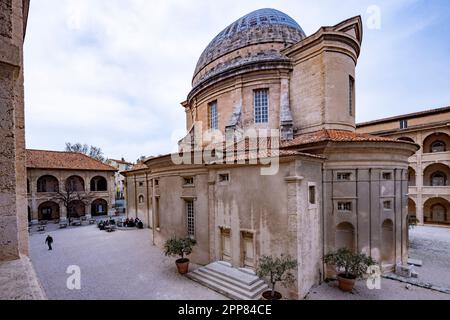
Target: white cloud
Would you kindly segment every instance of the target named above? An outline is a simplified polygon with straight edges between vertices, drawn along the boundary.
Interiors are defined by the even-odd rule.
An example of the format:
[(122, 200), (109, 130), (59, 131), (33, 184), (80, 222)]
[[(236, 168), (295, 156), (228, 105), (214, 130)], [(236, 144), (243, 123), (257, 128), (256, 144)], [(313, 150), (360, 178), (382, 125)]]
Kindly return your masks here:
[[(191, 88), (191, 79), (198, 57), (211, 39), (231, 22), (250, 11), (263, 7), (274, 7), (290, 15), (299, 22), (307, 34), (314, 33), (321, 25), (332, 25), (351, 16), (365, 13), (368, 6), (374, 4), (379, 5), (382, 11), (382, 28), (378, 31), (366, 30), (361, 59), (358, 69), (358, 108), (359, 120), (367, 120), (390, 112), (393, 103), (401, 103), (403, 96), (397, 96), (383, 80), (382, 68), (386, 65), (390, 67), (389, 73), (396, 82), (399, 78), (395, 69), (396, 64), (403, 70), (402, 57), (396, 55), (404, 46), (401, 41), (409, 41), (409, 49), (415, 48), (411, 38), (427, 29), (435, 21), (434, 17), (419, 19), (413, 25), (403, 17), (405, 10), (415, 6), (418, 1), (409, 0), (389, 1), (267, 1), (210, 1), (162, 0), (158, 1), (136, 0), (42, 0), (31, 2), (25, 50), (26, 118), (27, 146), (35, 148), (62, 149), (66, 141), (87, 143), (100, 146), (108, 156), (134, 160), (141, 155), (154, 155), (172, 151), (174, 146), (173, 132), (185, 129), (185, 114), (181, 104)], [(373, 109), (379, 104), (377, 100), (383, 103), (383, 108)], [(429, 90), (427, 98), (434, 94)]]

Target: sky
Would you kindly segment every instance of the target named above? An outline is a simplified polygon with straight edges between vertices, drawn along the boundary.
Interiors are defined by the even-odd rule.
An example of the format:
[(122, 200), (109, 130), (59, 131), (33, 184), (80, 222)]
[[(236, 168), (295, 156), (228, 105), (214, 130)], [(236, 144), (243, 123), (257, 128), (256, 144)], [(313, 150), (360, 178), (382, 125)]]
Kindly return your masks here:
[(63, 150), (66, 142), (79, 142), (100, 147), (108, 158), (124, 158), (132, 162), (141, 156), (155, 156), (176, 150), (176, 142), (185, 135), (185, 112), (180, 104), (190, 91), (192, 77), (197, 61), (205, 47), (220, 31), (245, 14), (260, 8), (275, 8), (289, 15), (299, 23), (307, 35), (311, 35), (322, 26), (330, 26), (356, 15), (362, 15), (364, 27), (362, 50), (356, 70), (356, 117), (359, 122), (446, 106), (450, 106), (450, 1), (444, 0), (340, 0), (318, 0), (314, 1), (286, 0), (271, 1), (239, 0), (216, 1), (199, 0), (39, 0), (31, 3), (24, 51), (26, 135), (27, 149)]

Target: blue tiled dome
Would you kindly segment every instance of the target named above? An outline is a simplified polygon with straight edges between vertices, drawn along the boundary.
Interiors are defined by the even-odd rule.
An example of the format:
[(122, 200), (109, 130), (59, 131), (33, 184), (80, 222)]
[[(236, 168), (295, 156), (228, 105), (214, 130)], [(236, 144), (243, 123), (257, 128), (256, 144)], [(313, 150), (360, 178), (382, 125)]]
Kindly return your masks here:
[(242, 17), (230, 25), (221, 32), (211, 41), (202, 54), (195, 69), (194, 78), (203, 68), (216, 59), (228, 53), (253, 44), (273, 42), (284, 43), (287, 45), (296, 43), (306, 37), (305, 33), (297, 22), (289, 16), (275, 9), (269, 9), (267, 8), (254, 11)]

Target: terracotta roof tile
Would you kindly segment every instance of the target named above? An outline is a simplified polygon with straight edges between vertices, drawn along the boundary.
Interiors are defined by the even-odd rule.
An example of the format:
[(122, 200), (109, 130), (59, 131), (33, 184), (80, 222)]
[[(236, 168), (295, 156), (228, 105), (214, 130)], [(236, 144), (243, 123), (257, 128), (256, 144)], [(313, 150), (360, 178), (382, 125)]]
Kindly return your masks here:
[(134, 165), (128, 170), (122, 171), (121, 172), (121, 173), (125, 173), (137, 171), (145, 169), (148, 169), (148, 166), (146, 164), (142, 163), (138, 163)]
[(314, 143), (331, 141), (329, 142), (392, 142), (403, 143), (406, 141), (399, 141), (391, 138), (385, 137), (381, 137), (368, 134), (358, 133), (349, 131), (337, 130), (323, 130), (314, 132), (300, 135), (289, 141), (283, 142), (281, 148), (287, 148), (310, 144)]
[(55, 151), (35, 150), (26, 149), (26, 167), (29, 168), (75, 170), (84, 170), (107, 171), (117, 171), (117, 169), (102, 162), (80, 153)]

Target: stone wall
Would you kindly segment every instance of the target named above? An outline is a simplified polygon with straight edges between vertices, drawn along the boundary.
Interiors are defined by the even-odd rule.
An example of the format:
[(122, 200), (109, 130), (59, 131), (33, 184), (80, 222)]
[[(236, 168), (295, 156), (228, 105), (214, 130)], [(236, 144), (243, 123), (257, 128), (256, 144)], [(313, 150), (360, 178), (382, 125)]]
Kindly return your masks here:
[(24, 100), (23, 77), (24, 2), (25, 8), (29, 7), (25, 0), (0, 0), (1, 11), (0, 22), (0, 145), (0, 165), (2, 172), (0, 179), (0, 260), (10, 260), (18, 258), (20, 254), (28, 254), (28, 242), (26, 196), (25, 148), (24, 131)]

